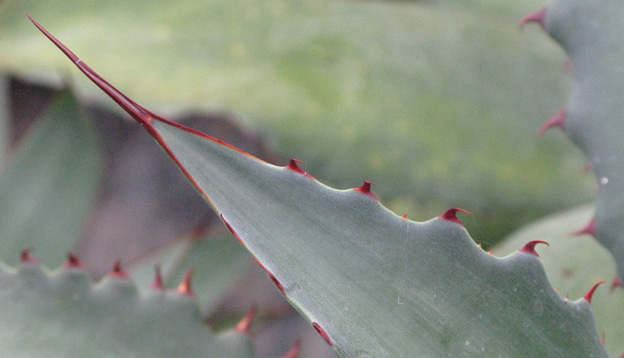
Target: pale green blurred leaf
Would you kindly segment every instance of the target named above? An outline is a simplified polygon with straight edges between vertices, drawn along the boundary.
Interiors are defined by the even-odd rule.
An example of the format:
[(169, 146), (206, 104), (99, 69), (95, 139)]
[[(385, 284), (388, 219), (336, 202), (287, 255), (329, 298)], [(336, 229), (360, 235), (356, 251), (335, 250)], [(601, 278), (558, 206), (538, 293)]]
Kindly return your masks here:
[[(450, 206), (462, 206), (474, 212), (478, 220), (466, 224), (475, 228), (477, 240), (496, 241), (509, 227), (591, 196), (590, 178), (582, 175), (583, 159), (560, 140), (538, 142), (534, 134), (541, 123), (559, 109), (567, 89), (563, 55), (533, 28), (521, 35), (517, 23), (524, 14), (542, 6), (542, 1), (453, 1), (421, 2), (262, 0), (187, 1), (173, 6), (167, 1), (102, 2), (88, 1), (50, 2), (12, 0), (0, 7), (0, 66), (36, 77), (50, 78), (60, 68), (65, 74), (69, 66), (22, 15), (27, 11), (121, 89), (139, 101), (164, 112), (192, 107), (225, 109), (243, 115), (257, 127), (273, 134), (280, 153), (307, 161), (310, 173), (337, 187), (350, 187), (365, 179), (378, 183), (377, 192), (390, 207), (423, 219)], [(78, 78), (74, 85), (83, 96), (100, 97), (96, 89)]]
[(68, 251), (76, 248), (76, 242), (95, 197), (95, 192), (102, 173), (102, 159), (99, 144), (99, 140), (92, 122), (79, 107), (76, 101), (69, 92), (62, 92), (21, 142), (19, 147), (0, 177), (0, 259), (6, 263), (15, 264), (19, 258), (19, 252), (27, 248), (32, 248), (36, 255), (51, 265), (59, 265), (63, 262)]

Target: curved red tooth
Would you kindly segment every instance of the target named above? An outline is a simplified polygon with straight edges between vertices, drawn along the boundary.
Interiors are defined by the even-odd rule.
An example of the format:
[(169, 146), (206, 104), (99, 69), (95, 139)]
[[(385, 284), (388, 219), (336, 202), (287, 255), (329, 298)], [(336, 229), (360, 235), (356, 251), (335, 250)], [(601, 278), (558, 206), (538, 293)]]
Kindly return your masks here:
[(592, 299), (595, 292), (598, 287), (599, 286), (604, 283), (606, 282), (604, 281), (600, 281), (592, 287), (592, 289), (586, 294), (584, 298), (587, 302), (591, 304)]
[(535, 246), (538, 244), (545, 244), (549, 246), (550, 246), (546, 241), (536, 240), (527, 243), (525, 246), (518, 250), (520, 252), (526, 253), (539, 257), (538, 253), (535, 250)]
[(317, 322), (313, 322), (313, 326), (315, 329), (330, 346), (333, 346), (333, 343), (326, 332), (325, 331)]
[(539, 24), (545, 31), (545, 18), (547, 13), (547, 9), (548, 8), (544, 7), (539, 10), (524, 17), (520, 22), (520, 27), (523, 28), (526, 24), (531, 23), (535, 23)]
[(193, 297), (196, 295), (195, 294), (192, 289), (191, 283), (193, 271), (191, 268), (186, 274), (183, 280), (177, 289), (177, 292), (185, 296)]
[(67, 260), (64, 265), (64, 267), (69, 268), (84, 268), (84, 266), (80, 260), (73, 254), (70, 251), (67, 256)]
[(237, 332), (241, 334), (250, 335), (251, 330), (251, 326), (256, 316), (257, 312), (257, 306), (253, 305), (245, 317), (236, 325), (235, 330)]
[(556, 127), (560, 127), (563, 131), (565, 128), (565, 123), (567, 114), (566, 109), (562, 110), (556, 115), (551, 118), (543, 125), (540, 128), (538, 132), (538, 136), (542, 136), (545, 132), (551, 128)]
[(289, 165), (285, 167), (290, 170), (303, 175), (312, 179), (316, 180), (315, 178), (305, 171), (299, 167), (297, 163), (306, 163), (302, 161), (294, 158), (293, 157), (290, 161)]
[(592, 235), (595, 239), (596, 237), (596, 221), (594, 217), (584, 228), (583, 228), (571, 234), (573, 236)]
[(129, 277), (128, 273), (123, 270), (120, 260), (117, 260), (114, 265), (113, 269), (109, 274), (110, 277), (122, 279), (128, 279)]
[(364, 183), (361, 187), (357, 188), (354, 188), (354, 190), (366, 195), (376, 200), (378, 200), (378, 198), (372, 193), (371, 189), (371, 185), (375, 185), (375, 183), (368, 181), (364, 181)]
[(439, 218), (445, 220), (457, 223), (463, 226), (463, 224), (456, 216), (457, 212), (462, 212), (467, 214), (472, 215), (471, 213), (465, 210), (457, 208), (453, 208), (448, 210), (444, 213), (445, 214), (439, 216)]
[(31, 254), (32, 248), (23, 249), (20, 255), (20, 261), (23, 263), (40, 263), (40, 260), (36, 257)]
[(161, 269), (159, 264), (155, 264), (155, 273), (154, 280), (151, 286), (152, 289), (155, 290), (160, 291), (164, 291), (163, 277), (162, 276)]
[(301, 343), (298, 339), (295, 344), (291, 350), (283, 356), (280, 358), (296, 358), (299, 356), (301, 349)]

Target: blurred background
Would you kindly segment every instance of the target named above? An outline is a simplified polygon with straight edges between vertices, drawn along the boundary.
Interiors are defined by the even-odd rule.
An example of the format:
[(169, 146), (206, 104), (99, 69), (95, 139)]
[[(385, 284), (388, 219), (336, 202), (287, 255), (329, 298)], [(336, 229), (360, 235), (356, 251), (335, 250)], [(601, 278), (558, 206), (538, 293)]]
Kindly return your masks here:
[[(285, 165), (291, 157), (305, 161), (304, 169), (325, 184), (339, 188), (358, 187), (364, 179), (376, 183), (373, 191), (390, 210), (418, 221), (428, 220), (455, 206), (474, 213), (462, 219), (474, 239), (488, 249), (518, 227), (550, 213), (586, 202), (594, 195), (594, 179), (584, 171), (584, 156), (560, 134), (547, 132), (548, 141), (537, 138), (537, 129), (564, 106), (569, 86), (564, 53), (536, 26), (519, 29), (520, 18), (544, 5), (542, 1), (481, 0), (413, 1), (236, 0), (138, 1), (67, 0), (62, 2), (2, 0), (0, 4), (0, 161), (0, 237), (0, 257), (7, 263), (16, 263), (19, 250), (29, 247), (51, 267), (59, 266), (68, 250), (76, 251), (96, 280), (107, 272), (118, 258), (132, 266), (185, 240), (225, 241), (226, 259), (218, 267), (236, 267), (220, 271), (219, 294), (204, 304), (207, 322), (217, 327), (237, 321), (255, 302), (261, 311), (253, 333), (259, 358), (283, 355), (299, 337), (303, 342), (302, 358), (335, 356), (321, 337), (284, 301), (264, 273), (222, 228), (219, 220), (147, 135), (80, 73), (24, 16), (29, 13), (109, 82), (152, 111), (226, 141), (274, 164)], [(82, 124), (44, 124), (52, 105), (69, 90), (79, 100), (79, 109), (66, 114), (80, 118)], [(53, 144), (36, 148), (36, 137), (54, 131)], [(38, 188), (53, 186), (56, 195), (46, 196)], [(37, 163), (27, 159), (29, 150), (33, 158), (49, 158)], [(188, 251), (179, 260), (191, 260)]]

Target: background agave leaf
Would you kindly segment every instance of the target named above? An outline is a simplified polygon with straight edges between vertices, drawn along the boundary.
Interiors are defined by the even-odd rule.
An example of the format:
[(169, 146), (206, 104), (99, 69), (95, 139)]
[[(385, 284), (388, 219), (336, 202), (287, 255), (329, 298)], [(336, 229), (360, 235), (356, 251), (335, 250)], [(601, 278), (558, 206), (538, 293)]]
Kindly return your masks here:
[(0, 314), (12, 324), (0, 327), (0, 344), (3, 353), (13, 357), (67, 357), (71, 356), (98, 357), (122, 356), (127, 357), (169, 357), (181, 354), (187, 357), (252, 357), (247, 336), (233, 331), (217, 336), (206, 327), (195, 302), (190, 296), (175, 292), (165, 292), (153, 289), (148, 295), (139, 295), (134, 283), (129, 278), (107, 277), (95, 286), (81, 269), (76, 267), (62, 268), (51, 274), (37, 263), (25, 262), (16, 271), (3, 267), (0, 271), (0, 296), (3, 303)]
[(190, 269), (193, 273), (193, 290), (198, 293), (198, 304), (206, 313), (212, 311), (217, 302), (234, 282), (249, 270), (252, 260), (250, 256), (231, 236), (225, 229), (221, 228), (205, 237), (185, 237), (175, 241), (158, 250), (159, 252), (150, 254), (145, 258), (131, 264), (129, 271), (138, 282), (148, 285), (153, 281), (154, 267), (157, 264), (161, 266), (164, 282), (167, 287), (176, 287)]
[[(488, 1), (402, 2), (298, 1), (266, 0), (253, 2), (224, 0), (209, 2), (186, 2), (172, 9), (168, 2), (99, 3), (89, 1), (59, 4), (37, 1), (5, 1), (0, 13), (2, 67), (32, 77), (51, 79), (55, 71), (66, 66), (22, 18), (28, 11), (62, 38), (96, 68), (108, 67), (106, 77), (152, 108), (171, 112), (184, 108), (217, 108), (241, 114), (258, 129), (273, 134), (278, 152), (307, 160), (309, 171), (335, 187), (351, 187), (364, 178), (378, 183), (377, 192), (394, 210), (425, 219), (450, 206), (468, 207), (480, 219), (466, 223), (479, 241), (494, 242), (520, 222), (591, 197), (590, 178), (582, 175), (583, 161), (576, 152), (568, 152), (563, 140), (539, 143), (530, 139), (543, 120), (555, 112), (568, 87), (563, 68), (564, 55), (533, 29), (521, 36), (516, 24), (523, 14), (540, 5), (540, 1), (492, 3)], [(100, 96), (81, 79), (74, 80), (78, 92), (87, 97)]]
[(42, 259), (54, 265), (59, 265), (64, 261), (67, 251), (76, 249), (76, 240), (80, 233), (93, 202), (101, 174), (101, 154), (98, 146), (99, 138), (90, 119), (82, 110), (68, 91), (59, 95), (41, 121), (32, 128), (15, 153), (0, 177), (0, 238), (0, 257), (5, 263), (16, 264), (18, 257), (17, 253), (27, 248), (33, 248)]

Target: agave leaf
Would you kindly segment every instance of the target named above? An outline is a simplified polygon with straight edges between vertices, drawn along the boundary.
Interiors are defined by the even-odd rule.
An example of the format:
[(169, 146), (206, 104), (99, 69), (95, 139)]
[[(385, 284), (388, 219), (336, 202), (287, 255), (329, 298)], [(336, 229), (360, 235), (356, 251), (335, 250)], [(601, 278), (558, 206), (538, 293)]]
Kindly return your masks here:
[(536, 21), (562, 46), (569, 56), (573, 87), (566, 109), (545, 124), (542, 130), (558, 125), (585, 153), (595, 173), (599, 187), (598, 202), (594, 219), (588, 227), (592, 233), (612, 254), (616, 260), (619, 277), (624, 280), (624, 154), (624, 145), (622, 139), (624, 135), (624, 107), (621, 101), (621, 95), (624, 90), (624, 73), (621, 69), (621, 64), (624, 59), (624, 27), (621, 20), (624, 16), (624, 3), (619, 1), (598, 1), (588, 2), (580, 0), (561, 1), (555, 0), (538, 12), (525, 18), (525, 22)]
[(133, 281), (126, 277), (110, 275), (94, 286), (88, 276), (82, 269), (69, 265), (51, 273), (31, 259), (15, 270), (4, 267), (0, 269), (0, 316), (10, 324), (4, 324), (0, 329), (0, 348), (5, 355), (12, 357), (168, 357), (176, 356), (195, 357), (252, 357), (247, 336), (236, 332), (228, 332), (228, 336), (214, 334), (205, 325), (193, 298), (181, 293), (153, 290), (146, 295), (139, 295)]
[(465, 357), (607, 357), (596, 330), (590, 305), (584, 298), (574, 302), (561, 300), (548, 282), (532, 242), (520, 252), (502, 259), (489, 256), (474, 243), (452, 209), (442, 216), (423, 223), (413, 222), (392, 213), (382, 206), (370, 190), (370, 182), (356, 189), (336, 190), (319, 183), (293, 161), (286, 168), (271, 165), (218, 140), (155, 115), (119, 92), (35, 22), (36, 26), (58, 46), (83, 72), (141, 124), (173, 159), (220, 216), (236, 238), (253, 254), (288, 300), (306, 316), (321, 335), (341, 355), (347, 357), (413, 357), (418, 356)]
[(581, 234), (571, 235), (573, 230), (581, 223), (589, 222), (595, 210), (595, 205), (586, 205), (552, 215), (522, 228), (508, 237), (493, 250), (496, 255), (506, 255), (515, 251), (518, 245), (531, 240), (547, 240), (550, 244), (550, 249), (541, 251), (542, 262), (547, 275), (553, 286), (557, 288), (561, 297), (579, 297), (587, 293), (587, 288), (602, 280), (607, 280), (607, 287), (601, 288), (592, 301), (594, 313), (599, 333), (604, 337), (606, 349), (610, 357), (620, 357), (624, 352), (624, 326), (621, 321), (624, 316), (624, 289), (615, 289), (609, 279), (616, 276), (616, 266), (609, 251), (588, 235)]
[(53, 265), (60, 265), (64, 260), (67, 250), (74, 248), (84, 221), (95, 197), (95, 192), (101, 176), (102, 156), (100, 151), (99, 140), (92, 122), (79, 108), (78, 104), (68, 91), (60, 94), (40, 121), (34, 125), (21, 144), (0, 177), (0, 258), (10, 264), (17, 264), (16, 253), (28, 247), (35, 249), (38, 256)]

